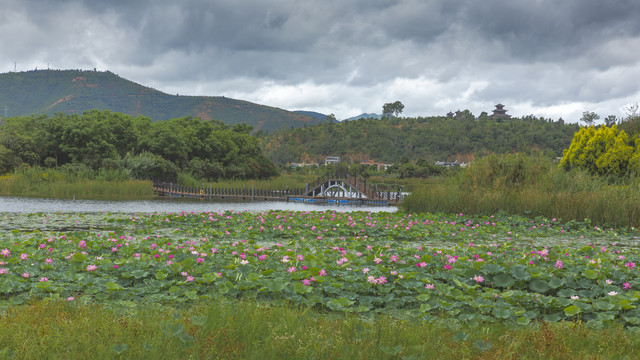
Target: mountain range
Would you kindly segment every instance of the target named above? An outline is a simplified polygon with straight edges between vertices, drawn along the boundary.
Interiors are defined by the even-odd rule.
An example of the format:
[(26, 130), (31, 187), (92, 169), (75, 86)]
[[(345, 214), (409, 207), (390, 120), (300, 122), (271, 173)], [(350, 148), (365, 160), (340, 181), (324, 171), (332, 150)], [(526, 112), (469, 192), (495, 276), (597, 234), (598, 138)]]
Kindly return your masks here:
[(325, 117), (315, 117), (303, 112), (294, 112), (221, 96), (194, 96), (172, 95), (144, 86), (123, 78), (109, 71), (81, 70), (34, 70), (23, 72), (12, 72), (0, 74), (0, 116), (11, 117), (61, 113), (70, 114), (95, 109), (122, 113), (134, 116), (145, 116), (155, 121), (192, 116), (206, 120), (215, 119), (231, 125), (244, 122), (254, 127), (254, 131), (270, 131), (300, 127), (325, 122)]

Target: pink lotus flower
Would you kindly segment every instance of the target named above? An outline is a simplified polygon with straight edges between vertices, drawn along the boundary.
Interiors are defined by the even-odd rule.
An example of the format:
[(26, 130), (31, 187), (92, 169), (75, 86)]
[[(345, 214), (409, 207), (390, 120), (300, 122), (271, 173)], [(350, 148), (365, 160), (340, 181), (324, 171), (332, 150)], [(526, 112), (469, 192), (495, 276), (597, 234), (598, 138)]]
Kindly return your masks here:
[(20, 256), (20, 259), (23, 260), (27, 260), (28, 258), (28, 254), (24, 253), (23, 252)]
[(97, 270), (97, 266), (92, 264), (90, 265), (88, 265), (86, 269), (86, 270), (90, 272), (93, 271)]
[(294, 272), (296, 272), (296, 268), (294, 267), (289, 267), (287, 270), (290, 274)]
[(634, 267), (636, 266), (635, 263), (631, 262), (629, 262), (626, 264), (624, 265), (629, 268), (630, 269), (636, 268)]
[(473, 278), (473, 280), (474, 280), (478, 283), (480, 283), (484, 281), (484, 277), (479, 275), (475, 275)]
[(318, 275), (321, 276), (326, 276), (327, 274), (326, 270), (322, 269), (320, 271), (319, 269)]
[(629, 290), (631, 285), (629, 282), (625, 282), (624, 284), (623, 282), (623, 289), (625, 290)]
[(443, 266), (445, 267), (444, 268), (447, 270), (453, 269), (452, 268), (452, 266), (448, 264)]
[(428, 283), (430, 284), (426, 284), (425, 287), (427, 289), (431, 289), (429, 290), (435, 289), (435, 288), (434, 284)]
[(22, 275), (22, 277), (27, 278), (31, 277), (30, 276), (30, 275), (28, 272), (24, 272)]
[(0, 250), (0, 254), (4, 257), (9, 257), (11, 253), (10, 252), (9, 250), (5, 248), (1, 252)]
[(48, 280), (48, 278), (46, 277), (41, 277), (39, 281), (42, 282), (47, 282)]

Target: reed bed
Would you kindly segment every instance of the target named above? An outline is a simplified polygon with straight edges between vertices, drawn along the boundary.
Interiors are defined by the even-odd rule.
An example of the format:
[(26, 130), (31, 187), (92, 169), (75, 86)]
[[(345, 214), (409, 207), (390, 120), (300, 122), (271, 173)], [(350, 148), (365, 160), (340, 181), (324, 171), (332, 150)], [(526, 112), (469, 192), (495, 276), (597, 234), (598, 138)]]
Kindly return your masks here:
[(436, 212), (482, 214), (490, 215), (500, 211), (510, 213), (561, 219), (565, 221), (590, 221), (595, 225), (619, 227), (638, 227), (640, 223), (640, 181), (634, 178), (627, 179), (595, 177), (581, 171), (565, 172), (549, 159), (519, 155), (506, 155), (504, 156), (492, 156), (477, 162), (452, 177), (441, 178), (440, 183), (425, 185), (413, 191), (402, 204), (405, 210), (413, 212)]
[(20, 170), (13, 174), (0, 177), (0, 195), (7, 196), (35, 196), (53, 198), (100, 199), (148, 199), (154, 196), (151, 181), (137, 180), (129, 180), (128, 175), (118, 172), (101, 171), (96, 173), (83, 170), (75, 171), (68, 169), (63, 170), (34, 168)]

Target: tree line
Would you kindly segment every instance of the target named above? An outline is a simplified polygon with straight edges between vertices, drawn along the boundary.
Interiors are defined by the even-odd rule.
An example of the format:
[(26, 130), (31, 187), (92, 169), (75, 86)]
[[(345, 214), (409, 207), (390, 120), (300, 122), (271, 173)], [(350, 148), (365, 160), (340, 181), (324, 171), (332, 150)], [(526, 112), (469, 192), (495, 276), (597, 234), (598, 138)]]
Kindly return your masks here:
[(132, 179), (174, 180), (180, 172), (194, 177), (213, 180), (232, 179), (267, 178), (278, 174), (277, 168), (263, 153), (258, 139), (250, 135), (252, 127), (243, 123), (230, 126), (216, 120), (204, 121), (198, 118), (187, 117), (155, 122), (147, 117), (138, 117), (107, 111), (92, 110), (79, 114), (57, 114), (50, 117), (46, 115), (6, 118), (0, 130), (0, 173), (6, 173), (24, 166), (58, 167), (65, 166), (82, 166), (93, 170), (106, 169), (127, 171)]
[[(325, 156), (338, 156), (358, 162), (370, 160), (387, 163), (399, 163), (424, 159), (431, 161), (463, 161), (488, 154), (541, 151), (550, 156), (561, 156), (563, 150), (568, 147), (575, 132), (579, 130), (579, 125), (566, 123), (561, 119), (556, 121), (532, 116), (506, 119), (494, 118), (483, 113), (477, 118), (466, 109), (454, 117), (414, 117), (400, 118), (392, 116), (386, 116), (380, 119), (361, 119), (336, 123), (326, 123), (311, 127), (289, 129), (276, 132), (262, 138), (266, 155), (276, 163), (301, 162), (323, 162)], [(387, 108), (389, 115), (400, 112), (401, 108), (396, 108), (397, 112)]]

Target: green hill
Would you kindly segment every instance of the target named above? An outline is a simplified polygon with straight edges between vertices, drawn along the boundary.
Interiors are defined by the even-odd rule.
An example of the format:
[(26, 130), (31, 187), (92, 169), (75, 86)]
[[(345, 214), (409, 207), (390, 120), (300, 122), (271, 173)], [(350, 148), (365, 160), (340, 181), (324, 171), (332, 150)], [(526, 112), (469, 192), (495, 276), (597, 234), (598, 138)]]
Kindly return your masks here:
[(561, 156), (563, 149), (568, 148), (579, 125), (530, 116), (521, 118), (497, 119), (484, 114), (476, 119), (470, 112), (466, 111), (456, 118), (438, 117), (360, 119), (332, 124), (328, 123), (304, 128), (287, 129), (269, 134), (263, 141), (266, 155), (276, 163), (299, 162), (323, 162), (326, 156), (340, 156), (344, 159), (358, 162), (367, 161), (390, 163), (402, 162), (406, 160), (454, 161), (467, 162), (490, 153), (508, 153), (542, 151), (550, 156)]
[(321, 120), (304, 114), (296, 113), (276, 108), (224, 97), (204, 96), (188, 96), (170, 95), (122, 78), (109, 71), (104, 72), (77, 70), (37, 70), (24, 72), (13, 72), (0, 74), (0, 116), (16, 117), (35, 114), (78, 113), (93, 109), (108, 110), (135, 116), (146, 116), (155, 121), (191, 116), (205, 120), (216, 119), (232, 125), (243, 122), (253, 126), (255, 131), (271, 131), (321, 123)]

